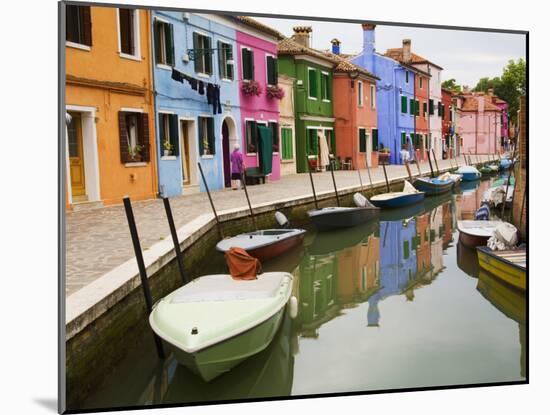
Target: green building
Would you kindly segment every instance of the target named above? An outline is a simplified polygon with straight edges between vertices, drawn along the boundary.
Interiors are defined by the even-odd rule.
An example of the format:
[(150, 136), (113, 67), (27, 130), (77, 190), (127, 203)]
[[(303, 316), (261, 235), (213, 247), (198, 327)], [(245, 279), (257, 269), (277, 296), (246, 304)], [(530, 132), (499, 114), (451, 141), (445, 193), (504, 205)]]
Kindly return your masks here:
[(335, 136), (332, 92), (333, 71), (336, 61), (330, 54), (315, 50), (309, 47), (311, 27), (294, 27), (294, 35), (279, 42), (278, 47), (278, 59), (279, 73), (295, 79), (294, 90), (296, 169), (298, 173), (308, 172), (306, 161), (307, 159), (313, 169), (320, 166), (320, 152), (319, 135), (325, 135), (330, 154), (336, 155), (336, 149), (337, 141)]

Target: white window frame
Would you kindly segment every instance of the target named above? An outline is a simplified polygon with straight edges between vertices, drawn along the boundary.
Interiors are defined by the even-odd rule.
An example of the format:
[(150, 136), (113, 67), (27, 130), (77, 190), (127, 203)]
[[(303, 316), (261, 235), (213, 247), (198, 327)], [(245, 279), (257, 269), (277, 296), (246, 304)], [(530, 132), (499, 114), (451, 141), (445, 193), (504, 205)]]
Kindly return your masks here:
[[(330, 75), (329, 72), (325, 71), (321, 71), (321, 85), (320, 85), (322, 88), (322, 83), (323, 75), (326, 75), (327, 79), (326, 85), (327, 91), (327, 97), (329, 94), (328, 95), (329, 90), (329, 86), (328, 84), (330, 79)], [(332, 102), (331, 101), (330, 99), (322, 98), (322, 101), (328, 103)], [(321, 98), (323, 95), (323, 91), (321, 91)]]
[[(200, 140), (203, 140), (199, 135), (199, 125), (201, 121), (201, 118), (206, 119), (213, 119), (213, 126), (215, 129), (215, 118), (212, 114), (206, 113), (199, 113), (197, 116), (197, 128), (196, 132), (197, 136), (197, 152), (200, 148)], [(211, 159), (215, 158), (218, 149), (214, 148), (214, 154), (199, 154), (200, 159)], [(205, 133), (209, 133), (208, 132), (207, 122), (206, 124), (206, 128), (202, 130), (207, 132)], [(214, 134), (214, 145), (215, 148), (216, 143), (216, 138)], [(180, 123), (178, 123), (178, 130), (180, 127)], [(181, 154), (181, 148), (180, 150), (180, 156)]]
[(318, 99), (317, 97), (313, 97), (310, 95), (311, 91), (310, 86), (310, 73), (313, 71), (315, 74), (317, 71), (317, 69), (312, 67), (308, 67), (307, 69), (308, 73), (308, 99), (317, 101)]
[(77, 43), (70, 41), (66, 41), (65, 46), (69, 47), (86, 51), (91, 51), (91, 47), (87, 45)]
[(364, 98), (363, 83), (362, 81), (358, 81), (357, 96), (357, 106), (359, 107), (363, 107), (364, 105)]
[[(171, 71), (172, 67), (169, 65), (165, 63), (160, 63), (156, 62), (156, 57), (153, 53), (153, 58), (155, 62), (157, 68)], [(167, 20), (154, 16), (153, 28), (156, 21), (160, 22), (164, 24), (169, 24), (171, 23)], [(166, 39), (164, 33), (162, 38), (164, 46), (160, 45), (164, 48), (165, 61), (167, 61), (166, 50)], [(152, 43), (153, 45), (154, 48), (154, 39)], [(164, 112), (167, 113), (169, 112)]]
[[(221, 77), (221, 80), (225, 82), (232, 82), (234, 81), (236, 77), (235, 68), (235, 56), (233, 56), (233, 64), (230, 65), (233, 69), (233, 79), (228, 78), (224, 77)], [(220, 39), (217, 40), (223, 45), (227, 45), (230, 46), (232, 51), (233, 51), (233, 45), (231, 42)], [(229, 66), (226, 62), (226, 67)], [(219, 50), (218, 53), (222, 53)]]
[[(214, 73), (214, 62), (213, 55), (210, 55), (211, 63), (212, 74), (208, 74), (204, 72), (198, 72), (195, 74), (199, 77), (204, 78), (210, 78)], [(213, 42), (214, 42), (213, 36), (205, 32), (198, 30), (193, 30), (193, 33), (196, 33), (201, 36), (205, 37), (210, 38), (211, 47), (213, 48), (214, 46)], [(203, 47), (198, 49), (204, 49), (204, 44)], [(202, 54), (202, 56), (206, 56), (206, 54)]]
[(120, 8), (117, 8), (116, 11), (117, 35), (118, 47), (118, 55), (122, 58), (139, 61), (142, 61), (141, 52), (140, 27), (140, 19), (139, 15), (140, 13), (140, 9), (134, 9), (134, 22), (133, 26), (134, 30), (134, 55), (123, 53), (121, 50), (120, 15), (119, 12)]
[(370, 96), (369, 96), (371, 103), (371, 109), (375, 109), (376, 107), (376, 94), (375, 85), (371, 84), (370, 85)]
[[(175, 115), (177, 114), (174, 111), (164, 110), (159, 109), (158, 114)], [(176, 160), (178, 156), (172, 155), (174, 156), (166, 156), (162, 155), (159, 160)], [(177, 132), (178, 139), (179, 141), (180, 134), (180, 130), (179, 121), (178, 123)], [(162, 148), (163, 142), (163, 138), (159, 136), (159, 144)], [(168, 123), (168, 128), (170, 128), (170, 123)], [(159, 128), (159, 132), (160, 134), (160, 130)], [(162, 154), (162, 149), (161, 152)]]

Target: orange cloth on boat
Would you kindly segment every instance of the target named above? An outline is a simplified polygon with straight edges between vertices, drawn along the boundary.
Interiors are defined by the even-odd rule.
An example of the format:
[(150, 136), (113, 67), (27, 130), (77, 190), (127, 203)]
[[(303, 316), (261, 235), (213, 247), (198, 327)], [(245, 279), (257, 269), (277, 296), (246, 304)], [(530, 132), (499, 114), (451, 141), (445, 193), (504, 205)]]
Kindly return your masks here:
[(249, 255), (243, 248), (233, 247), (225, 252), (225, 258), (232, 278), (238, 280), (253, 280), (257, 279), (257, 274), (262, 274), (262, 268), (259, 260)]

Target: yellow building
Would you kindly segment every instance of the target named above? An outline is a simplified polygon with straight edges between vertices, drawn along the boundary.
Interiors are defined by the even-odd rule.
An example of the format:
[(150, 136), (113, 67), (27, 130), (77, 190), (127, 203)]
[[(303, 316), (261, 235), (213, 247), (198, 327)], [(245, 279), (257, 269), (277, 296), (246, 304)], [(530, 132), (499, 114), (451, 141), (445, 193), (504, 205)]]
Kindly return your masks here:
[(154, 112), (152, 88), (150, 13), (146, 10), (66, 5), (66, 83), (67, 139), (66, 144), (67, 192), (67, 209), (122, 203), (123, 195), (128, 195), (136, 200), (156, 197), (157, 191), (154, 121)]

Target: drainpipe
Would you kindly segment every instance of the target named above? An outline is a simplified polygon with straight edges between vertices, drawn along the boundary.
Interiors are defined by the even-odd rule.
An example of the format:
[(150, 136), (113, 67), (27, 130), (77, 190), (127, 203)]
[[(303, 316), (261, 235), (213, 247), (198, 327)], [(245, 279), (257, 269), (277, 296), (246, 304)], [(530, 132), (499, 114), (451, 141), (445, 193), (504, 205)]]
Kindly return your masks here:
[(154, 140), (153, 140), (155, 148), (155, 171), (157, 179), (157, 196), (160, 197), (162, 196), (161, 192), (160, 169), (160, 147), (157, 149), (158, 124), (158, 120), (156, 118), (157, 113), (156, 108), (157, 98), (156, 93), (155, 78), (154, 74), (155, 66), (155, 54), (152, 48), (153, 46), (151, 40), (152, 35), (154, 32), (154, 28), (153, 24), (154, 20), (152, 17), (152, 10), (148, 13), (147, 13), (149, 21), (149, 27), (148, 46), (150, 51), (151, 63), (151, 76), (152, 98), (152, 105), (154, 121)]

